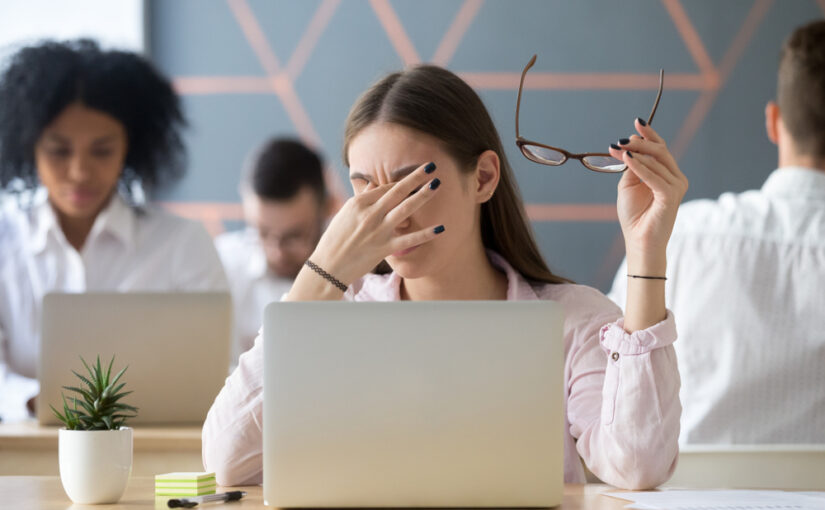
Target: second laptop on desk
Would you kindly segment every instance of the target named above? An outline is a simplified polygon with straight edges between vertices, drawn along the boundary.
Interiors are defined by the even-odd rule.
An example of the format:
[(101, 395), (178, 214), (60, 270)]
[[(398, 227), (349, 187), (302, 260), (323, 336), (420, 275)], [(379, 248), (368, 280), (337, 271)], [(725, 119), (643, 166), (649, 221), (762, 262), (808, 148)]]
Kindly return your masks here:
[(139, 408), (137, 417), (130, 420), (129, 424), (200, 424), (225, 380), (229, 365), (232, 319), (231, 297), (226, 293), (87, 293), (82, 294), (50, 294), (44, 297), (39, 371), (40, 391), (37, 407), (38, 421), (42, 424), (58, 424), (48, 404), (62, 409), (61, 393), (72, 394), (61, 387), (77, 383), (72, 371), (84, 372), (80, 356), (90, 363), (100, 356), (102, 364), (115, 357), (113, 370), (129, 366), (122, 380), (132, 392), (125, 402)]

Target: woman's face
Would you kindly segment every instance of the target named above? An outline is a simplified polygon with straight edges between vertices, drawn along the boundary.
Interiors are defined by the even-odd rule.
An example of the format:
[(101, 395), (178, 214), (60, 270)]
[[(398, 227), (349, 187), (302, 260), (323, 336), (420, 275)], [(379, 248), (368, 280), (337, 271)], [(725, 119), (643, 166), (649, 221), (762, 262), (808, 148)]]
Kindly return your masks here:
[(50, 201), (60, 215), (75, 219), (92, 219), (104, 208), (116, 185), (124, 166), (127, 150), (127, 136), (124, 126), (110, 115), (87, 107), (79, 103), (73, 103), (64, 109), (43, 131), (35, 146), (35, 162), (40, 182), (47, 188)]
[(468, 249), (480, 241), (479, 204), (474, 193), (474, 172), (462, 172), (452, 157), (443, 150), (441, 142), (433, 137), (396, 124), (384, 123), (373, 123), (358, 134), (349, 145), (348, 154), (351, 175), (360, 174), (366, 178), (351, 178), (351, 184), (356, 195), (377, 185), (396, 182), (421, 165), (433, 161), (437, 167), (431, 178), (439, 178), (441, 183), (432, 199), (410, 217), (395, 227), (399, 235), (441, 225), (445, 225), (445, 231), (432, 241), (387, 257), (387, 263), (404, 278), (417, 278), (436, 274), (452, 260), (461, 259), (460, 254), (463, 249)]

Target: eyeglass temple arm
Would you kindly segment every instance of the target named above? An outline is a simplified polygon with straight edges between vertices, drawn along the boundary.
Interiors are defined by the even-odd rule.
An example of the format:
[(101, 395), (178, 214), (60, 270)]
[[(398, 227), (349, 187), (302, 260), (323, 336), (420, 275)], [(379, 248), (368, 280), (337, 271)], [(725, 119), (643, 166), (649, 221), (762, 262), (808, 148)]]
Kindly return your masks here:
[(658, 92), (653, 106), (650, 114), (647, 121), (647, 124), (650, 125), (656, 112), (662, 94), (663, 88), (663, 69), (660, 69), (659, 79), (659, 83)]
[(515, 117), (515, 122), (516, 138), (520, 138), (519, 126), (519, 122), (520, 104), (524, 80), (527, 72), (535, 63), (537, 55), (533, 55), (533, 56), (522, 72), (520, 82), (517, 99), (517, 105)]
[[(528, 70), (535, 64), (538, 55), (533, 55), (533, 56), (522, 72), (520, 79), (520, 83), (517, 98), (517, 104), (515, 118), (515, 123), (516, 137), (519, 138), (520, 134), (519, 123), (520, 105), (524, 81)], [(660, 69), (659, 78), (659, 85), (657, 95), (647, 121), (648, 125), (651, 124), (658, 107), (663, 90), (663, 69)]]

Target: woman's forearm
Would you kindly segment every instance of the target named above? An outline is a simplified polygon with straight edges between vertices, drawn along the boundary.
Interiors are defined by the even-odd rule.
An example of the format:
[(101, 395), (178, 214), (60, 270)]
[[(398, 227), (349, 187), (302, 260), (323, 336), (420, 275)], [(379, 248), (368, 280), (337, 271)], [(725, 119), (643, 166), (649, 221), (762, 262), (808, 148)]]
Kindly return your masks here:
[[(666, 318), (665, 298), (665, 280), (659, 279), (649, 279), (628, 277), (625, 310), (624, 329), (631, 333), (638, 330), (642, 330), (660, 322)], [(639, 255), (628, 253), (627, 260), (628, 275), (647, 276), (665, 276), (666, 268), (666, 257), (664, 253), (653, 255)]]
[(624, 328), (629, 332), (644, 330), (666, 319), (665, 296), (666, 249), (675, 222), (678, 206), (688, 188), (688, 180), (679, 168), (675, 159), (668, 149), (664, 140), (649, 124), (637, 118), (634, 124), (638, 134), (619, 140), (619, 145), (611, 145), (611, 155), (617, 159), (621, 158), (627, 168), (618, 185), (617, 210), (625, 241), (628, 275)]

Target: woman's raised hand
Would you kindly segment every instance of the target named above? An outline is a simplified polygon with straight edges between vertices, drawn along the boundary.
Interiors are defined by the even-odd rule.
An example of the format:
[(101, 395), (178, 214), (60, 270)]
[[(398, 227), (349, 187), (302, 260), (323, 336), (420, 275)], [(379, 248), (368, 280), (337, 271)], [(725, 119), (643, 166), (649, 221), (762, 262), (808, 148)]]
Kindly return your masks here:
[(628, 265), (632, 272), (651, 273), (647, 276), (664, 276), (666, 247), (674, 226), (677, 210), (688, 187), (688, 181), (658, 133), (640, 119), (636, 119), (635, 128), (639, 134), (619, 140), (619, 144), (611, 144), (610, 151), (612, 156), (623, 161), (628, 167), (618, 186), (617, 210), (627, 249)]

